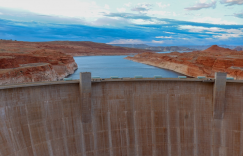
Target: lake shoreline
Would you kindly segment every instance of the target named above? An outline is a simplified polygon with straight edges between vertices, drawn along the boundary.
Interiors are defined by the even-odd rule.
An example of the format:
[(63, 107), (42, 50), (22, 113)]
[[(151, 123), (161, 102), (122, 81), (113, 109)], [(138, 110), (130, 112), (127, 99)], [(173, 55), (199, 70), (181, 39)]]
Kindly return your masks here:
[(93, 77), (94, 76), (98, 76), (102, 78), (109, 78), (110, 76), (127, 77), (132, 77), (140, 75), (144, 77), (153, 77), (156, 75), (161, 75), (162, 77), (169, 78), (178, 78), (176, 77), (181, 76), (185, 74), (183, 74), (169, 70), (160, 68), (153, 66), (131, 61), (132, 60), (123, 59), (130, 55), (107, 55), (105, 56), (76, 56), (74, 57), (75, 61), (78, 65), (78, 69), (72, 74), (66, 77), (68, 78), (79, 79), (79, 73), (82, 72), (91, 72)]
[(172, 71), (176, 73), (181, 74), (183, 76), (187, 76), (189, 78), (195, 78), (189, 75), (186, 75), (186, 74), (175, 71), (170, 69), (164, 68), (158, 66), (143, 62), (135, 61), (137, 60), (130, 59), (126, 57), (127, 58), (123, 58), (134, 62), (135, 62), (148, 65), (148, 66), (152, 66), (158, 68), (167, 70)]

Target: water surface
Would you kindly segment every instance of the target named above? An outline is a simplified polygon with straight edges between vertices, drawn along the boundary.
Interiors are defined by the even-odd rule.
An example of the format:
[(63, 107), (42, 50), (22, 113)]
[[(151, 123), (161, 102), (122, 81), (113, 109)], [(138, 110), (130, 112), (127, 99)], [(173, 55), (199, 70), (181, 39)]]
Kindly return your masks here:
[[(158, 53), (171, 53), (173, 51), (165, 51), (163, 52), (155, 52)], [(174, 51), (177, 52), (182, 53), (189, 52), (193, 52), (191, 51)]]
[(132, 77), (140, 75), (144, 77), (154, 77), (154, 75), (161, 75), (162, 77), (173, 78), (180, 76), (178, 75), (183, 75), (170, 70), (163, 69), (148, 65), (131, 61), (123, 58), (128, 57), (126, 56), (81, 56), (79, 57), (74, 57), (75, 60), (78, 65), (78, 69), (76, 70), (74, 74), (73, 74), (68, 77), (75, 79), (79, 79), (79, 73), (82, 72), (91, 72), (92, 77), (97, 76), (101, 77), (102, 78), (110, 78), (111, 76), (128, 77)]

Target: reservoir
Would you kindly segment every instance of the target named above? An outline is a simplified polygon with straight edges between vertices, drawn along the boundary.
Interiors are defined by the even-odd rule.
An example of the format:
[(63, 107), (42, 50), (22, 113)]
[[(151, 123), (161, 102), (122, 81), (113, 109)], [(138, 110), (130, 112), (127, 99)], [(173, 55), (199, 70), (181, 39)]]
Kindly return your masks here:
[(74, 57), (75, 60), (79, 68), (75, 71), (76, 72), (68, 77), (74, 79), (79, 79), (79, 73), (82, 72), (91, 72), (92, 76), (92, 77), (97, 76), (101, 78), (109, 78), (112, 76), (118, 76), (119, 78), (126, 77), (132, 77), (140, 75), (144, 77), (154, 77), (154, 75), (161, 75), (162, 77), (169, 78), (176, 78), (182, 74), (169, 70), (163, 69), (148, 65), (131, 61), (132, 60), (123, 59), (128, 56), (124, 55), (120, 56), (84, 56)]

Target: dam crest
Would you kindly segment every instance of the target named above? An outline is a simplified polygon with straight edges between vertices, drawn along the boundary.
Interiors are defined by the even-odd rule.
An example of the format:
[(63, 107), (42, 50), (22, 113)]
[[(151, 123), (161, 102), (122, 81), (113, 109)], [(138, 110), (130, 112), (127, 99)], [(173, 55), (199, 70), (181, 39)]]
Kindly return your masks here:
[(182, 79), (168, 79), (164, 78), (154, 79), (150, 78), (138, 79), (126, 78), (128, 79), (91, 79), (91, 73), (80, 73), (80, 80), (68, 81), (46, 82), (20, 84), (0, 86), (0, 156), (238, 156), (243, 154), (243, 81), (235, 80), (226, 80), (226, 73), (216, 73), (215, 79), (196, 79), (192, 78)]

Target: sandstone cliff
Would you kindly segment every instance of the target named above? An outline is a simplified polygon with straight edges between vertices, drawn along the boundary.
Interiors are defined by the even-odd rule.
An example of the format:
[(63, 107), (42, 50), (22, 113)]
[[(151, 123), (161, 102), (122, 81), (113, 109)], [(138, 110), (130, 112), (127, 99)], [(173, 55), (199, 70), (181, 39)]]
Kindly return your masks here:
[(230, 50), (230, 49), (218, 47), (219, 46), (215, 45), (203, 51), (196, 51), (183, 53), (175, 52), (163, 54), (153, 53), (150, 52), (146, 53), (138, 54), (133, 57), (127, 57), (126, 59), (132, 60), (138, 62), (154, 66), (171, 70), (190, 76), (194, 77), (201, 76), (205, 76), (213, 79), (215, 72), (227, 72), (229, 77), (234, 77), (235, 79), (242, 80), (243, 78), (243, 51)]
[(72, 73), (77, 69), (77, 65), (74, 60), (73, 57), (56, 51), (50, 50), (39, 50), (24, 54), (18, 53), (1, 53), (0, 60), (0, 85), (18, 83), (34, 82), (41, 81), (56, 81), (61, 79)]

